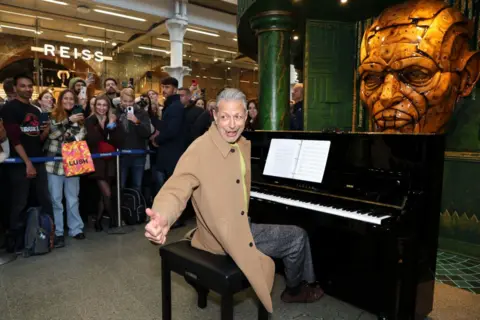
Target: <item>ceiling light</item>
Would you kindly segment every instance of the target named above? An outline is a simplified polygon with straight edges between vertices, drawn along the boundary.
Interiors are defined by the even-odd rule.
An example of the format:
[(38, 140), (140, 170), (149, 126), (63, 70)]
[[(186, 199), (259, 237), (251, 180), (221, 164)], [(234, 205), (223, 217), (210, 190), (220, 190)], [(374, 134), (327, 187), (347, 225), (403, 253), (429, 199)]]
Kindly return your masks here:
[(238, 41), (238, 39), (237, 38), (233, 38), (234, 41)]
[[(169, 39), (161, 38), (157, 38), (157, 40), (166, 42), (170, 42), (170, 41)], [(191, 43), (183, 42), (183, 45), (193, 46), (192, 45)]]
[(108, 43), (108, 41), (100, 40), (101, 39), (86, 38), (78, 36), (72, 35), (67, 35), (64, 37), (70, 38), (77, 39), (81, 40), (85, 42), (93, 42)]
[(143, 46), (139, 46), (138, 48), (140, 49), (153, 51), (162, 52), (168, 54), (170, 54), (170, 52), (164, 49), (161, 49), (149, 47)]
[(340, 0), (340, 2), (343, 4), (345, 4), (349, 1), (347, 0)]
[(112, 42), (112, 46), (116, 46), (118, 44), (116, 42)]
[(299, 36), (298, 35), (294, 35), (293, 38), (293, 40), (297, 41), (299, 38)]
[(46, 17), (38, 16), (37, 16), (25, 14), (9, 11), (4, 10), (0, 10), (0, 12), (1, 12), (14, 15), (22, 16), (26, 17), (35, 18), (46, 20), (52, 20), (54, 19)]
[(6, 25), (1, 24), (0, 27), (1, 28), (13, 29), (17, 30), (24, 31), (32, 32), (37, 34), (41, 34), (44, 32), (42, 31), (37, 31), (33, 29), (18, 27)]
[(133, 20), (138, 21), (144, 22), (147, 20), (145, 19), (136, 17), (122, 14), (108, 11), (104, 10), (96, 9), (93, 10), (98, 13), (108, 14), (106, 15), (111, 15), (124, 18)]
[(226, 69), (230, 70), (232, 68), (229, 67)]
[(62, 5), (68, 5), (68, 3), (62, 1), (52, 0), (42, 0), (45, 2), (57, 4)]
[(212, 47), (208, 47), (206, 48), (214, 51), (222, 52), (226, 53), (237, 54), (237, 52), (226, 50)]
[(219, 37), (220, 35), (216, 33), (204, 31), (203, 30), (199, 30), (190, 28), (185, 29), (188, 31), (197, 33), (211, 36), (215, 37)]
[(250, 83), (250, 81), (240, 80), (241, 83)]
[(108, 29), (101, 27), (90, 25), (79, 23), (80, 27), (81, 26), (97, 29), (104, 30), (111, 32), (123, 34), (126, 32), (116, 30)]
[(223, 78), (215, 77), (210, 77), (211, 79), (216, 80), (223, 80)]

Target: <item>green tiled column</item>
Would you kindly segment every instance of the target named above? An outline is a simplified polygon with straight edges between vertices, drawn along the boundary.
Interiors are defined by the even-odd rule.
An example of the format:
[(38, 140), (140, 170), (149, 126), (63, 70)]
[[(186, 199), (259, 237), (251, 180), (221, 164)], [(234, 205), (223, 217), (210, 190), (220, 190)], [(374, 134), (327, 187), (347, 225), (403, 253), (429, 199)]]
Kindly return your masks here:
[(286, 11), (267, 11), (259, 14), (252, 18), (251, 23), (252, 29), (256, 31), (258, 38), (259, 89), (259, 101), (260, 129), (267, 130), (283, 130), (289, 128), (290, 63), (290, 39), (292, 27), (292, 22), (291, 13)]

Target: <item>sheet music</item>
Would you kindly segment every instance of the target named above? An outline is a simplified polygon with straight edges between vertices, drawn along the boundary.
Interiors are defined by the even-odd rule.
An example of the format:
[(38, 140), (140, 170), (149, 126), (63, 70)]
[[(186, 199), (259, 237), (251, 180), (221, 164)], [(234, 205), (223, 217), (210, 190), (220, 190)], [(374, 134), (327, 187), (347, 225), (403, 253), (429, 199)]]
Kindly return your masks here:
[(318, 183), (322, 182), (327, 162), (331, 142), (329, 141), (303, 140), (299, 154), (299, 156), (293, 177), (295, 179)]
[(300, 147), (302, 143), (302, 140), (284, 139), (272, 139), (268, 153), (266, 163), (263, 174), (266, 175), (285, 178), (293, 178), (294, 173), (299, 153)]

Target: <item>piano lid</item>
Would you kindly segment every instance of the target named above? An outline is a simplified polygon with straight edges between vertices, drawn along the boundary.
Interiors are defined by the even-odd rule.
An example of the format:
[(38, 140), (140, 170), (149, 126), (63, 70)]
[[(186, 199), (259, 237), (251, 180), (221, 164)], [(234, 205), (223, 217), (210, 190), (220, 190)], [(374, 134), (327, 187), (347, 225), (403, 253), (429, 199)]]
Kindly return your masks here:
[[(389, 206), (402, 207), (409, 192), (422, 192), (425, 185), (424, 179), (429, 179), (430, 169), (428, 163), (443, 163), (444, 145), (444, 135), (420, 135), (341, 133), (300, 132), (286, 131), (258, 131), (256, 132), (245, 132), (244, 136), (252, 142), (252, 185), (259, 184), (266, 186), (274, 186), (293, 188), (299, 191), (315, 192), (359, 199), (370, 202), (382, 203)], [(284, 177), (265, 175), (264, 171), (272, 139), (307, 140), (330, 142), (323, 178), (319, 183), (293, 177)], [(323, 165), (320, 158), (317, 165)]]

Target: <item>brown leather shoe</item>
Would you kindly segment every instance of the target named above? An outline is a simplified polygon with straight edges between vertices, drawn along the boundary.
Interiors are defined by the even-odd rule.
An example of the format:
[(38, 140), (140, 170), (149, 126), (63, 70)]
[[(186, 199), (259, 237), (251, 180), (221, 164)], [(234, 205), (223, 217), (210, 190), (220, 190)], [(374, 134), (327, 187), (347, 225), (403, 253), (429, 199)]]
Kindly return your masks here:
[(319, 300), (324, 296), (324, 292), (317, 283), (312, 284), (306, 284), (302, 285), (299, 294), (293, 295), (285, 290), (281, 295), (281, 300), (286, 303), (311, 303)]

